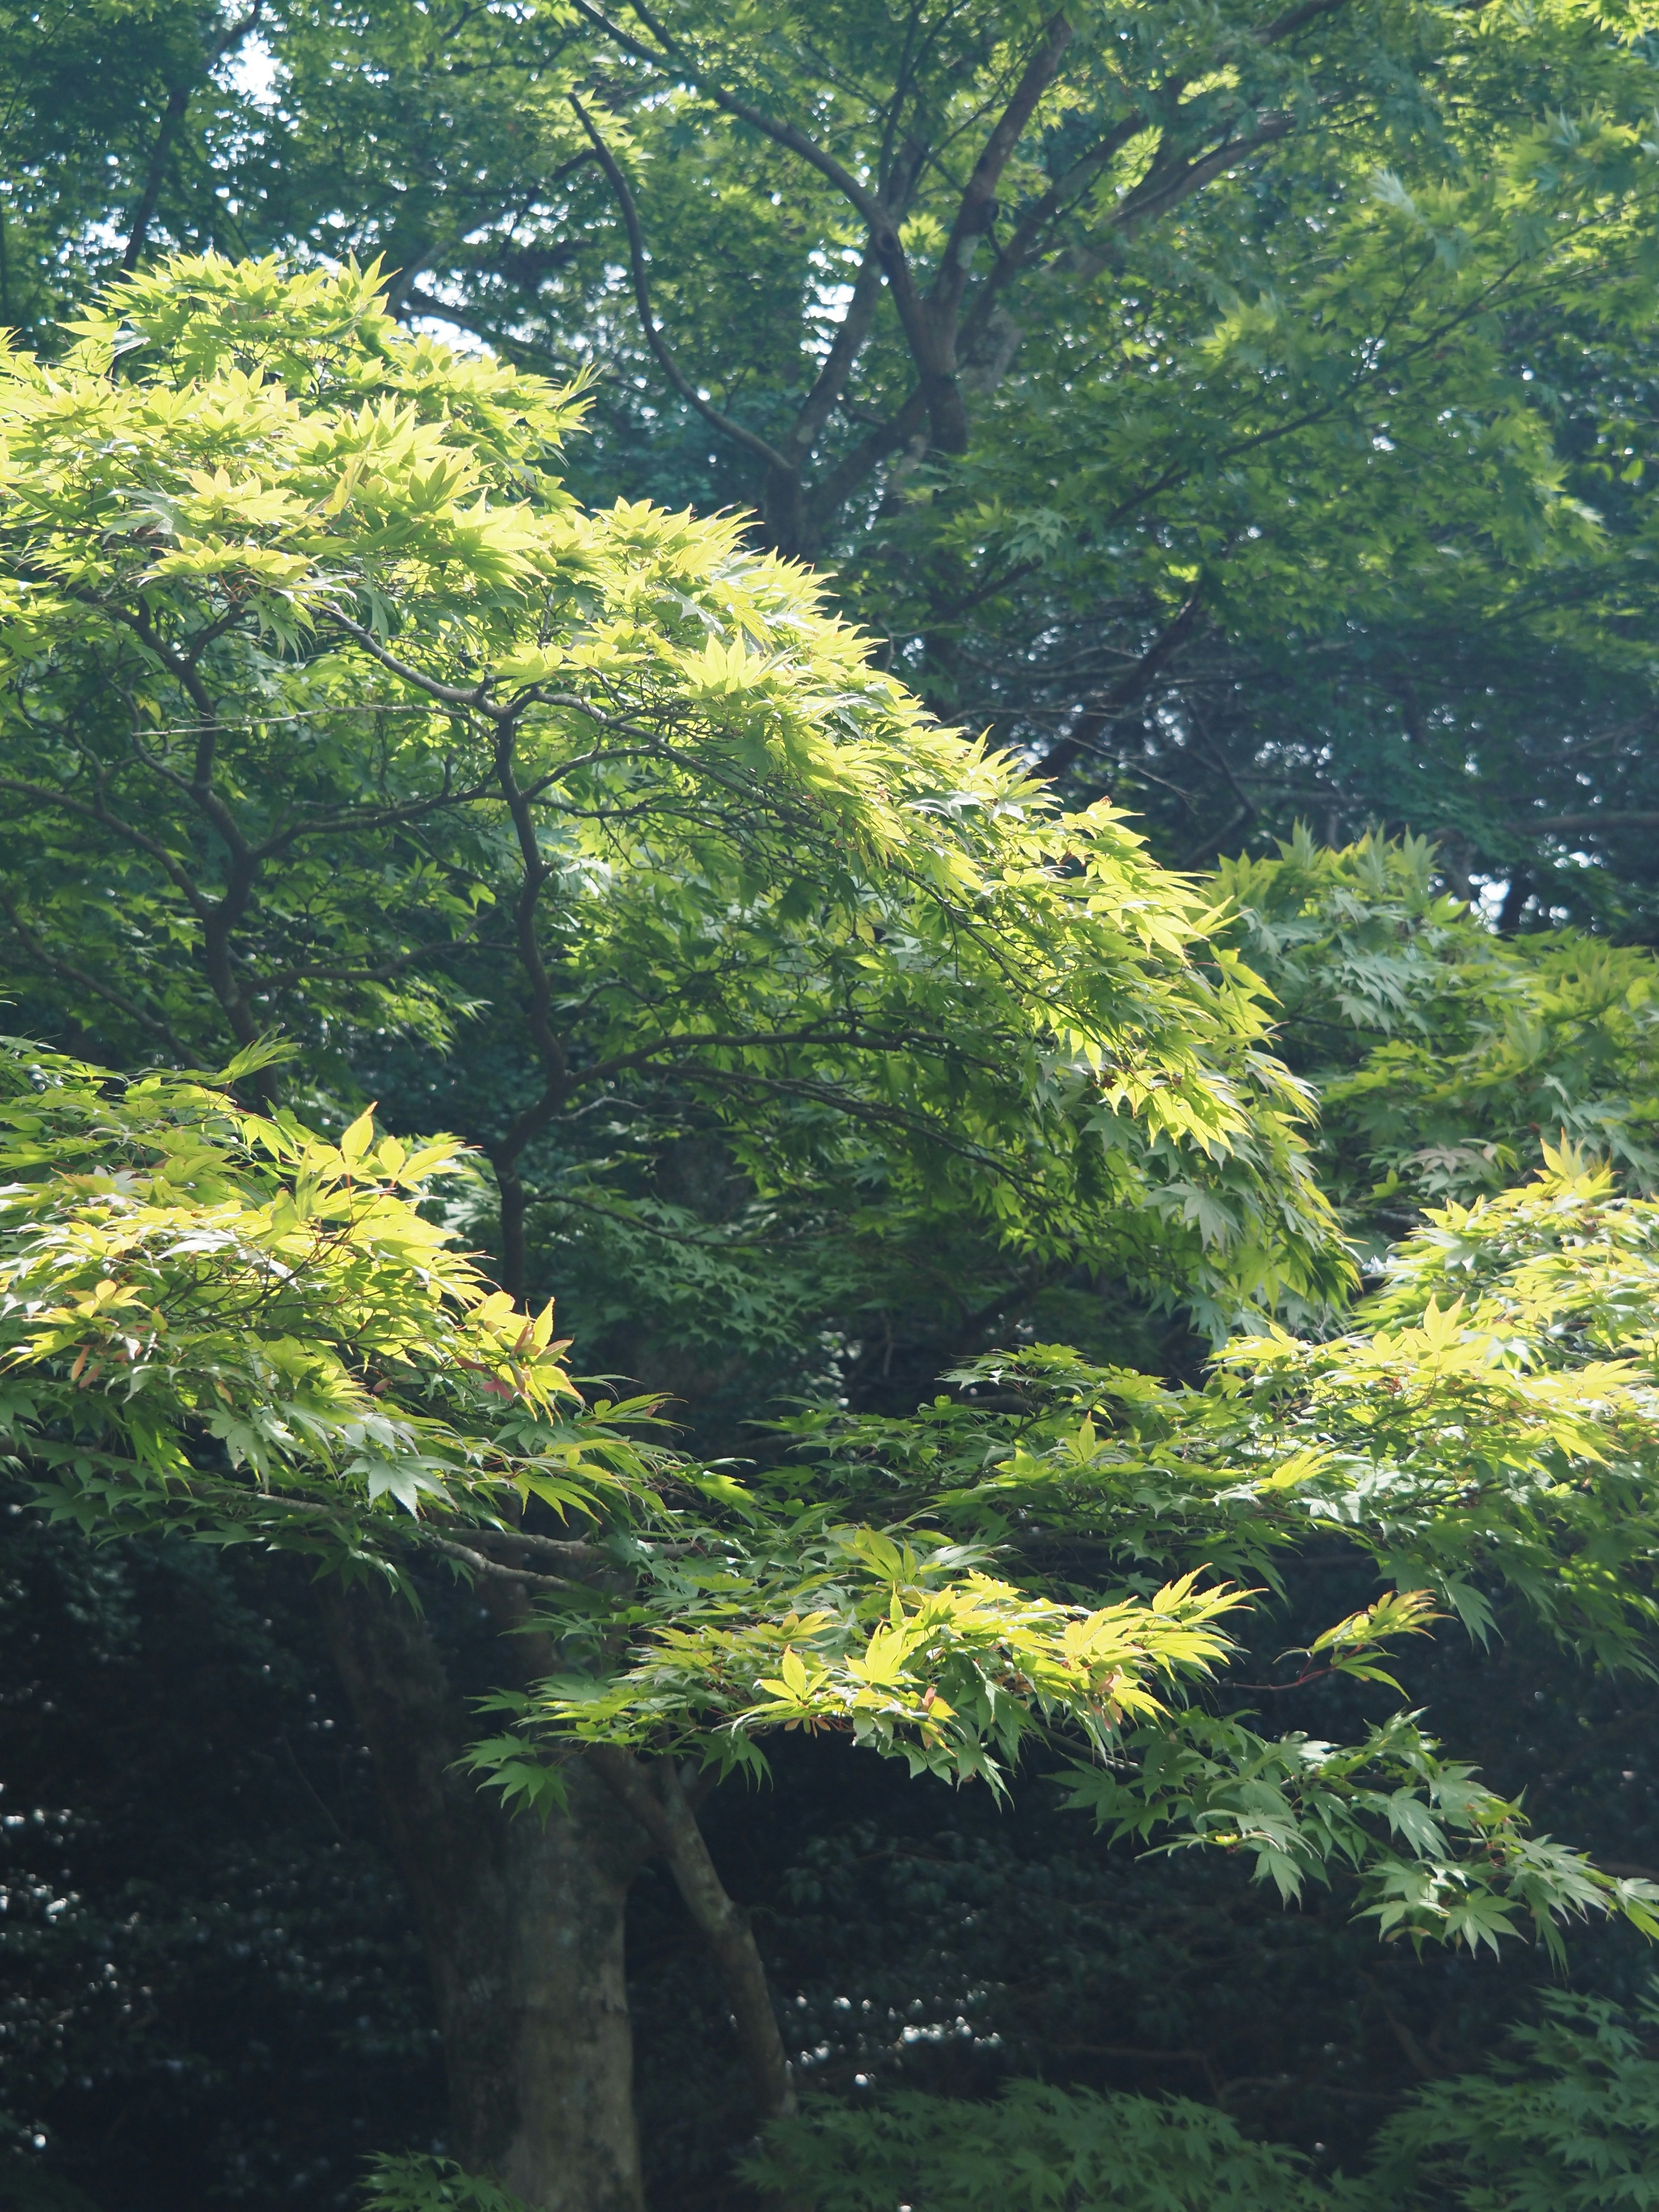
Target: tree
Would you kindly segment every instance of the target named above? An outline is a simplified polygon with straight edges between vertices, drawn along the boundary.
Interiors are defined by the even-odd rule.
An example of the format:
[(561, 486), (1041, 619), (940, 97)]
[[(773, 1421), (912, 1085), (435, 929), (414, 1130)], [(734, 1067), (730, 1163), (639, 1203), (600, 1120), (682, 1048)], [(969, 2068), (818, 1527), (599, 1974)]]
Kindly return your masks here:
[[(738, 552), (732, 532), (635, 508), (585, 518), (542, 471), (568, 408), (542, 385), (395, 335), (370, 283), (197, 261), (126, 285), (50, 377), (19, 357), (8, 387), (9, 795), (35, 827), (5, 888), (17, 987), (33, 1012), (69, 1002), (70, 1031), (130, 1056), (249, 1046), (273, 1019), (311, 1048), (308, 1081), (349, 1085), (354, 1040), (438, 1042), (473, 1013), (501, 1058), (506, 1097), (482, 1101), (504, 1278), (525, 1279), (527, 1148), (548, 1133), (552, 1200), (652, 1229), (651, 1206), (600, 1177), (687, 1135), (728, 1143), (757, 1230), (821, 1242), (883, 1188), (900, 1220), (977, 1212), (1019, 1256), (1103, 1235), (1150, 1274), (1190, 1252), (1201, 1290), (1236, 1303), (1279, 1284), (1316, 1297), (1341, 1276), (1293, 1128), (1301, 1101), (1259, 1048), (1263, 1018), (1248, 979), (1188, 964), (1203, 908), (1154, 870), (1109, 812), (1062, 820), (1006, 766), (936, 730), (814, 605), (799, 574)], [(381, 1768), (437, 1965), (463, 2142), (479, 2165), (526, 2160), (535, 2189), (586, 2185), (571, 2146), (515, 2142), (541, 2098), (502, 2099), (498, 1990), (550, 1922), (550, 1866), (590, 1887), (588, 1979), (613, 1979), (629, 1857), (602, 1803), (589, 1803), (591, 1843), (492, 1820), (447, 1771), (467, 1725), (416, 1625), (367, 1598), (336, 1613), (336, 1644)], [(629, 2183), (625, 2067), (605, 2050), (614, 2139), (592, 2154)], [(235, 1080), (269, 1100), (275, 1065), (254, 1051)], [(524, 2064), (552, 2064), (525, 2015)], [(118, 371), (137, 338), (155, 362)]]
[[(1397, 1586), (1321, 1637), (1306, 1668), (1389, 1689), (1379, 1654), (1441, 1599), (1480, 1623), (1478, 1575), (1533, 1593), (1563, 1634), (1615, 1657), (1639, 1653), (1651, 1540), (1641, 1500), (1650, 1430), (1640, 1376), (1559, 1355), (1526, 1269), (1569, 1217), (1592, 1356), (1605, 1282), (1644, 1312), (1649, 1216), (1575, 1171), (1495, 1210), (1486, 1305), (1449, 1317), (1432, 1238), (1413, 1249), (1384, 1328), (1320, 1344), (1245, 1339), (1207, 1389), (1187, 1394), (1051, 1352), (981, 1364), (916, 1422), (808, 1421), (750, 1483), (630, 1438), (645, 1407), (584, 1409), (571, 1395), (550, 1314), (519, 1308), (534, 1225), (563, 1208), (672, 1249), (639, 1170), (695, 1139), (714, 1151), (746, 1221), (857, 1290), (898, 1243), (952, 1217), (1011, 1268), (1096, 1261), (1221, 1319), (1331, 1302), (1345, 1279), (1297, 1129), (1304, 1093), (1267, 1054), (1261, 993), (1200, 899), (1154, 867), (1109, 808), (1062, 815), (1007, 762), (939, 730), (815, 604), (800, 572), (741, 550), (732, 530), (635, 507), (586, 514), (549, 473), (569, 403), (532, 379), (399, 337), (356, 271), (296, 279), (206, 258), (127, 281), (50, 374), (17, 356), (8, 385), (7, 790), (28, 828), (7, 861), (13, 988), (69, 1042), (178, 1063), (241, 1045), (218, 1090), (182, 1072), (125, 1079), (50, 1050), (9, 1055), (7, 1263), (13, 1443), (43, 1502), (97, 1534), (146, 1527), (312, 1557), (340, 1670), (368, 1737), (432, 1962), (462, 2158), (540, 2204), (638, 2201), (619, 1951), (628, 1881), (653, 1849), (669, 1864), (738, 2019), (762, 2112), (789, 2101), (787, 2063), (753, 1939), (720, 1883), (694, 1816), (696, 1794), (781, 1728), (842, 1729), (915, 1767), (1006, 1784), (1024, 1746), (1070, 1748), (1079, 1801), (1125, 1832), (1174, 1832), (1246, 1852), (1284, 1890), (1346, 1865), (1383, 1926), (1476, 1942), (1593, 1910), (1649, 1923), (1649, 1893), (1541, 1839), (1393, 1708), (1338, 1748), (1259, 1733), (1220, 1682), (1244, 1598), (1200, 1565), (1273, 1577), (1275, 1553), (1339, 1527)], [(451, 1215), (500, 1226), (496, 1291), (414, 1203), (454, 1148), (357, 1116), (331, 1142), (276, 1103), (283, 1063), (258, 1037), (278, 1019), (304, 1051), (302, 1099), (328, 1114), (376, 1055), (483, 1042), (507, 1093), (478, 1133), (493, 1183)], [(501, 1627), (503, 1730), (473, 1761), (545, 1818), (507, 1818), (455, 1771), (474, 1733), (441, 1648), (403, 1597), (437, 1569), (464, 1573)], [(1476, 1515), (1467, 1502), (1468, 1435), (1491, 1460)], [(976, 1395), (1006, 1370), (1020, 1406), (1012, 1419)]]

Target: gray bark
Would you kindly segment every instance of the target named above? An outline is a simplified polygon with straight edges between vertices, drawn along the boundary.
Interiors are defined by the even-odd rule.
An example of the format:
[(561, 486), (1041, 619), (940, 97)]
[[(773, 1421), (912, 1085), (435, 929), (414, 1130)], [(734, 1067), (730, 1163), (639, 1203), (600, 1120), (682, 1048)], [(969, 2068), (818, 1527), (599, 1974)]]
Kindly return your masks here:
[(392, 1849), (414, 1899), (431, 1973), (450, 2090), (453, 2153), (467, 2171), (491, 2176), (539, 2212), (643, 2212), (623, 1954), (624, 1901), (651, 1842), (582, 1762), (573, 1762), (568, 1814), (509, 1816), (453, 1765), (478, 1728), (451, 1686), (430, 1635), (409, 1605), (380, 1589), (323, 1583), (319, 1596), (330, 1646), (372, 1756)]

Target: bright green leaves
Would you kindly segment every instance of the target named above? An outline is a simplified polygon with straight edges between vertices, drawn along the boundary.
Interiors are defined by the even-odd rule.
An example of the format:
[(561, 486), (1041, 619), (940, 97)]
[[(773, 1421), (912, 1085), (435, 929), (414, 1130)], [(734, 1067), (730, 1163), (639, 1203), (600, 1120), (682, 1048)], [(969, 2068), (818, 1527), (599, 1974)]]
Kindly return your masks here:
[(1443, 1616), (1435, 1610), (1431, 1596), (1425, 1591), (1389, 1591), (1373, 1604), (1357, 1612), (1321, 1633), (1305, 1650), (1310, 1664), (1300, 1679), (1311, 1679), (1316, 1670), (1311, 1662), (1322, 1660), (1328, 1671), (1355, 1680), (1381, 1682), (1402, 1695), (1397, 1680), (1376, 1662), (1376, 1655), (1392, 1636), (1427, 1634), (1431, 1622)]
[[(1118, 1838), (1236, 1852), (1288, 1899), (1342, 1872), (1382, 1935), (1483, 1947), (1524, 1932), (1558, 1954), (1565, 1923), (1607, 1913), (1659, 1935), (1659, 1892), (1603, 1874), (1569, 1848), (1530, 1834), (1518, 1807), (1442, 1752), (1400, 1708), (1344, 1744), (1263, 1731), (1250, 1706), (1336, 1680), (1402, 1702), (1396, 1655), (1449, 1611), (1485, 1633), (1494, 1584), (1541, 1613), (1562, 1638), (1617, 1662), (1648, 1668), (1659, 1529), (1650, 1503), (1659, 1431), (1644, 1362), (1611, 1362), (1573, 1328), (1574, 1296), (1553, 1304), (1551, 1265), (1568, 1252), (1580, 1287), (1613, 1273), (1625, 1284), (1624, 1322), (1637, 1315), (1632, 1270), (1642, 1255), (1647, 1342), (1659, 1307), (1659, 1265), (1645, 1259), (1659, 1212), (1558, 1159), (1539, 1184), (1431, 1223), (1399, 1256), (1398, 1284), (1359, 1316), (1382, 1326), (1307, 1345), (1277, 1333), (1232, 1345), (1207, 1389), (1176, 1391), (1048, 1346), (979, 1361), (955, 1378), (964, 1389), (903, 1421), (816, 1415), (787, 1425), (820, 1504), (788, 1503), (804, 1475), (789, 1465), (747, 1486), (742, 1528), (688, 1521), (641, 1553), (623, 1663), (606, 1660), (567, 1621), (585, 1668), (512, 1705), (518, 1730), (479, 1750), (476, 1762), (508, 1792), (538, 1795), (526, 1742), (618, 1741), (753, 1769), (769, 1730), (837, 1730), (919, 1771), (1006, 1787), (1015, 1762), (1042, 1744), (1067, 1754), (1069, 1799)], [(1245, 1674), (1235, 1643), (1252, 1598), (1198, 1563), (1278, 1583), (1290, 1552), (1339, 1544), (1370, 1557), (1395, 1586), (1280, 1657), (1271, 1682)], [(1444, 1296), (1465, 1243), (1493, 1248), (1478, 1302)]]
[[(1188, 1575), (1153, 1593), (1091, 1607), (1018, 1588), (983, 1572), (977, 1547), (895, 1539), (879, 1529), (784, 1512), (759, 1522), (750, 1504), (741, 1531), (659, 1522), (653, 1540), (630, 1555), (640, 1581), (619, 1616), (633, 1639), (629, 1662), (556, 1680), (540, 1697), (505, 1701), (532, 1741), (615, 1741), (686, 1753), (722, 1767), (760, 1768), (757, 1741), (773, 1730), (836, 1731), (910, 1766), (960, 1781), (979, 1777), (1003, 1792), (1029, 1739), (1072, 1735), (1107, 1756), (1126, 1727), (1154, 1723), (1225, 1662), (1231, 1649), (1222, 1623), (1244, 1600)], [(474, 1760), (507, 1790), (523, 1789), (524, 1735), (480, 1746)], [(580, 1620), (563, 1627), (581, 1642)]]
[[(92, 329), (57, 376), (19, 362), (0, 397), (10, 438), (4, 533), (22, 588), (4, 603), (8, 951), (15, 987), (179, 1065), (282, 1021), (307, 1046), (307, 1079), (362, 1102), (354, 1068), (421, 1046), (418, 1085), (454, 1079), (497, 1170), (504, 1254), (532, 1238), (629, 1279), (629, 1319), (808, 1343), (942, 1239), (973, 1240), (979, 1268), (1108, 1271), (1212, 1322), (1330, 1306), (1351, 1278), (1303, 1144), (1308, 1090), (1269, 1053), (1271, 1003), (1239, 948), (1258, 945), (1316, 1001), (1321, 945), (1340, 937), (1339, 1008), (1411, 1037), (1417, 985), (1458, 963), (1365, 913), (1379, 852), (1237, 876), (1243, 921), (1158, 867), (1111, 806), (1066, 815), (1009, 759), (935, 726), (794, 568), (748, 550), (738, 526), (633, 505), (586, 515), (545, 477), (568, 397), (391, 333), (358, 272), (296, 282), (209, 261), (178, 264), (116, 297), (143, 344)], [(1346, 1863), (1388, 1929), (1472, 1942), (1583, 1911), (1649, 1909), (1542, 1841), (1395, 1715), (1346, 1749), (1257, 1733), (1237, 1702), (1334, 1675), (1374, 1697), (1433, 1602), (1482, 1627), (1497, 1584), (1603, 1657), (1647, 1664), (1656, 1421), (1644, 1351), (1659, 1334), (1650, 1212), (1559, 1160), (1539, 1186), (1437, 1218), (1400, 1254), (1394, 1287), (1346, 1335), (1244, 1337), (1199, 1390), (1036, 1349), (975, 1363), (913, 1420), (804, 1419), (773, 1471), (684, 1468), (619, 1437), (574, 1398), (551, 1318), (492, 1288), (439, 1227), (425, 1194), (457, 1148), (387, 1137), (356, 1112), (336, 1144), (184, 1076), (118, 1083), (78, 1062), (11, 1054), (0, 1108), (3, 1418), (41, 1498), (96, 1534), (144, 1527), (302, 1549), (348, 1574), (426, 1554), (535, 1595), (562, 1668), (475, 1758), (507, 1792), (547, 1805), (562, 1760), (601, 1742), (757, 1769), (772, 1731), (833, 1729), (919, 1770), (998, 1785), (1046, 1747), (1113, 1826), (1249, 1852), (1281, 1889)], [(1234, 1662), (1246, 1600), (1312, 1540), (1370, 1557), (1387, 1587), (1256, 1685)], [(1640, 1042), (1644, 1006), (1631, 963), (1589, 975), (1564, 1028)], [(666, 1169), (687, 1155), (717, 1190), (677, 1201)], [(231, 1071), (256, 1096), (276, 1082), (268, 1053)]]
[(1000, 1778), (981, 1747), (988, 1739), (1012, 1759), (1030, 1720), (1070, 1721), (1103, 1750), (1124, 1721), (1150, 1719), (1164, 1711), (1156, 1691), (1160, 1681), (1203, 1678), (1230, 1648), (1212, 1624), (1243, 1601), (1229, 1591), (1195, 1592), (1192, 1576), (1157, 1593), (1151, 1601), (1132, 1601), (1090, 1611), (1036, 1599), (979, 1573), (940, 1590), (893, 1589), (886, 1620), (878, 1620), (860, 1649), (857, 1632), (826, 1615), (807, 1616), (782, 1652), (778, 1676), (757, 1680), (760, 1702), (739, 1720), (754, 1726), (850, 1727), (856, 1740), (875, 1739), (884, 1749), (902, 1740), (914, 1768)]
[(0, 1377), (9, 1445), (46, 1506), (97, 1536), (147, 1526), (179, 1527), (210, 1540), (293, 1544), (337, 1565), (394, 1540), (372, 1532), (381, 1512), (497, 1522), (518, 1496), (586, 1513), (617, 1481), (605, 1455), (638, 1459), (583, 1421), (548, 1308), (532, 1317), (488, 1285), (418, 1204), (460, 1166), (453, 1139), (410, 1149), (362, 1117), (332, 1146), (285, 1115), (271, 1121), (189, 1078), (150, 1077), (124, 1085), (97, 1070), (12, 1044), (0, 1060)]

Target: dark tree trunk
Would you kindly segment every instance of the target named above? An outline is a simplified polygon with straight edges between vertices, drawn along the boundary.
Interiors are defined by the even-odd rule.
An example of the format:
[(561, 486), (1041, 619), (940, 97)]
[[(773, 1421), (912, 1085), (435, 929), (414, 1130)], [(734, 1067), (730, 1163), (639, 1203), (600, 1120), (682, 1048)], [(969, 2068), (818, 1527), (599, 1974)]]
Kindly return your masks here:
[(429, 1632), (408, 1604), (378, 1589), (343, 1589), (325, 1582), (319, 1590), (325, 1631), (359, 1725), (370, 1747), (392, 1846), (415, 1902), (433, 1981), (450, 2090), (453, 2151), (467, 2171), (490, 2175), (541, 2212), (643, 2212), (623, 1961), (624, 1905), (629, 1888), (652, 1844), (596, 1777), (573, 1761), (568, 1814), (509, 1816), (453, 1763), (478, 1729), (450, 1685)]

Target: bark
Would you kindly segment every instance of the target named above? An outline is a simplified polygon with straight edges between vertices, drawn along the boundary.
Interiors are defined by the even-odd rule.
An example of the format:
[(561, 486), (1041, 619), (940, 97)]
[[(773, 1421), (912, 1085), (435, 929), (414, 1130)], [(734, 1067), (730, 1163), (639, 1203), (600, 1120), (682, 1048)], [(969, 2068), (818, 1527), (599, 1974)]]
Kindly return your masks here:
[(1529, 875), (1524, 868), (1517, 866), (1513, 872), (1504, 898), (1498, 922), (1498, 934), (1508, 939), (1518, 933), (1527, 907), (1534, 894), (1534, 888)]
[(453, 1764), (477, 1728), (451, 1686), (428, 1632), (407, 1603), (374, 1587), (346, 1590), (325, 1582), (318, 1591), (327, 1638), (374, 1762), (392, 1845), (413, 1898), (430, 1969), (449, 2081), (453, 2153), (468, 2171), (491, 2175), (539, 2212), (643, 2212), (623, 1955), (625, 1897), (652, 1843), (583, 1763), (573, 1763), (568, 1814), (509, 1817)]

